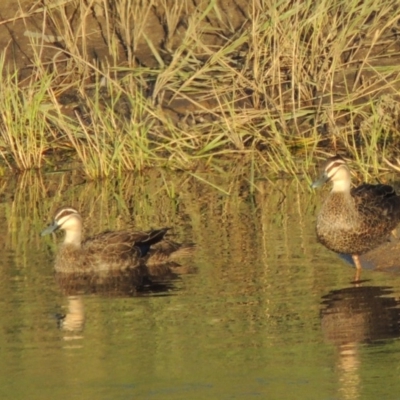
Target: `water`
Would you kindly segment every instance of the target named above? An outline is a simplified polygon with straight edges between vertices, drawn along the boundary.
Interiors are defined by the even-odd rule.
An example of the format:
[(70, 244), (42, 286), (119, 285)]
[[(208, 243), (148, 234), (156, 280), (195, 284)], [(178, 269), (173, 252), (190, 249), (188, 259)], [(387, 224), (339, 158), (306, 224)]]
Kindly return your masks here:
[[(252, 197), (245, 178), (207, 174), (203, 175), (213, 186), (184, 175), (168, 175), (155, 170), (144, 177), (131, 177), (119, 182), (85, 183), (76, 175), (23, 176), (3, 185), (0, 219), (4, 228), (1, 244), (0, 317), (1, 324), (0, 399), (90, 399), (308, 399), (400, 399), (398, 374), (400, 363), (400, 313), (398, 305), (400, 278), (393, 270), (364, 270), (362, 285), (351, 284), (355, 270), (337, 256), (316, 243), (314, 229), (315, 215), (322, 193), (309, 193), (307, 186), (295, 181), (259, 181), (257, 192)], [(58, 239), (40, 238), (38, 234), (51, 218), (48, 214), (62, 204), (71, 204), (83, 211), (87, 236), (106, 229), (119, 229), (133, 224), (141, 228), (173, 226), (176, 240), (197, 242), (196, 255), (175, 273), (140, 291), (129, 285), (126, 277), (99, 277), (90, 282), (56, 276), (51, 266)]]

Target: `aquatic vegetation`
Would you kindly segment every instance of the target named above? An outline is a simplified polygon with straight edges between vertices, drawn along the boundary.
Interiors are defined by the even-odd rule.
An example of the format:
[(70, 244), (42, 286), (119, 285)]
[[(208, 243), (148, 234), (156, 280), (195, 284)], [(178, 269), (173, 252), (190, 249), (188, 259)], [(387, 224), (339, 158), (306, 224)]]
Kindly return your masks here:
[[(364, 173), (382, 168), (384, 159), (397, 163), (400, 133), (398, 120), (399, 108), (396, 98), (400, 86), (396, 37), (399, 5), (394, 1), (383, 2), (311, 1), (302, 2), (259, 0), (233, 2), (228, 12), (215, 0), (206, 1), (195, 8), (192, 2), (172, 2), (165, 0), (142, 2), (104, 0), (95, 2), (69, 1), (59, 4), (38, 4), (5, 21), (18, 30), (31, 57), (29, 64), (20, 59), (10, 66), (10, 49), (4, 52), (0, 65), (2, 76), (0, 100), (0, 158), (5, 169), (59, 168), (60, 163), (77, 161), (86, 176), (92, 178), (116, 176), (154, 166), (194, 171), (200, 163), (209, 163), (216, 159), (251, 154), (252, 162), (267, 165), (271, 171), (295, 174), (307, 169), (315, 155), (343, 151), (356, 159)], [(31, 18), (42, 22), (42, 31), (30, 31), (24, 23)]]

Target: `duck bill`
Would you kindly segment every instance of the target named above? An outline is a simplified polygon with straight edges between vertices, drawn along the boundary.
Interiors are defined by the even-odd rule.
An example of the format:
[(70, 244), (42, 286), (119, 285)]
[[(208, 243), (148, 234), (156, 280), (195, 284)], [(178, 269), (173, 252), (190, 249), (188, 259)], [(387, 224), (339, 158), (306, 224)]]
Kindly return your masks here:
[(56, 223), (54, 223), (50, 225), (45, 229), (41, 232), (41, 236), (44, 236), (52, 233), (56, 231), (59, 227), (60, 226)]
[(328, 177), (324, 172), (318, 179), (311, 184), (311, 188), (316, 189), (314, 188), (318, 188), (322, 186), (330, 179)]

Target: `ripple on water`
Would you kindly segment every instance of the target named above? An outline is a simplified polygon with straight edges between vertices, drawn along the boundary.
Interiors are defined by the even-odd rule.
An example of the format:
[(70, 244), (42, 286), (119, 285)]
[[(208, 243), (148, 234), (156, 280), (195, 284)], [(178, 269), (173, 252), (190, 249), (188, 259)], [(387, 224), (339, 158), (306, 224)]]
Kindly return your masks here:
[[(181, 182), (175, 200), (165, 195), (164, 178), (160, 172), (138, 186), (129, 181), (75, 186), (53, 181), (51, 188), (60, 198), (37, 201), (34, 184), (24, 187), (18, 202), (30, 201), (43, 211), (41, 217), (26, 223), (28, 206), (0, 208), (15, 227), (4, 242), (0, 258), (2, 266), (0, 283), (1, 359), (0, 389), (4, 398), (145, 399), (195, 399), (274, 398), (322, 399), (334, 398), (357, 399), (391, 398), (390, 393), (400, 392), (396, 372), (399, 364), (398, 317), (398, 301), (400, 286), (396, 274), (373, 270), (365, 270), (365, 282), (358, 286), (350, 285), (355, 270), (316, 242), (314, 228), (314, 197), (296, 182), (288, 181), (260, 183), (253, 199), (242, 195), (245, 181), (230, 176), (226, 187), (233, 193), (226, 197), (213, 187), (189, 177)], [(197, 250), (192, 259), (175, 274), (138, 288), (129, 275), (68, 278), (55, 274), (52, 265), (57, 240), (39, 240), (37, 234), (43, 227), (47, 212), (59, 205), (51, 203), (78, 203), (87, 220), (86, 234), (90, 235), (105, 229), (119, 229), (128, 226), (130, 221), (142, 228), (173, 225), (176, 239), (196, 242)]]

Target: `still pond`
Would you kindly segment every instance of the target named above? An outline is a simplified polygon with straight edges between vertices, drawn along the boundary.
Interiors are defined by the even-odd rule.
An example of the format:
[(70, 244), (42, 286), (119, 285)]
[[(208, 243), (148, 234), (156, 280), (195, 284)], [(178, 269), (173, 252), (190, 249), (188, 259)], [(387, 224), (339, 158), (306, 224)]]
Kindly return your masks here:
[[(259, 180), (253, 193), (246, 176), (205, 173), (200, 177), (157, 170), (116, 181), (86, 182), (76, 173), (64, 173), (43, 175), (29, 174), (2, 182), (0, 196), (1, 245), (0, 314), (1, 327), (0, 399), (152, 399), (156, 400), (235, 399), (400, 399), (400, 274), (394, 269), (364, 269), (361, 284), (353, 285), (354, 267), (315, 241), (315, 218), (325, 192), (311, 193), (305, 180)], [(56, 275), (53, 268), (54, 256), (63, 234), (41, 238), (38, 233), (51, 221), (55, 208), (70, 204), (82, 212), (86, 237), (108, 229), (114, 230), (132, 227), (146, 229), (171, 226), (174, 240), (197, 243), (196, 252), (184, 263), (138, 288), (130, 276), (117, 274), (81, 278)]]

